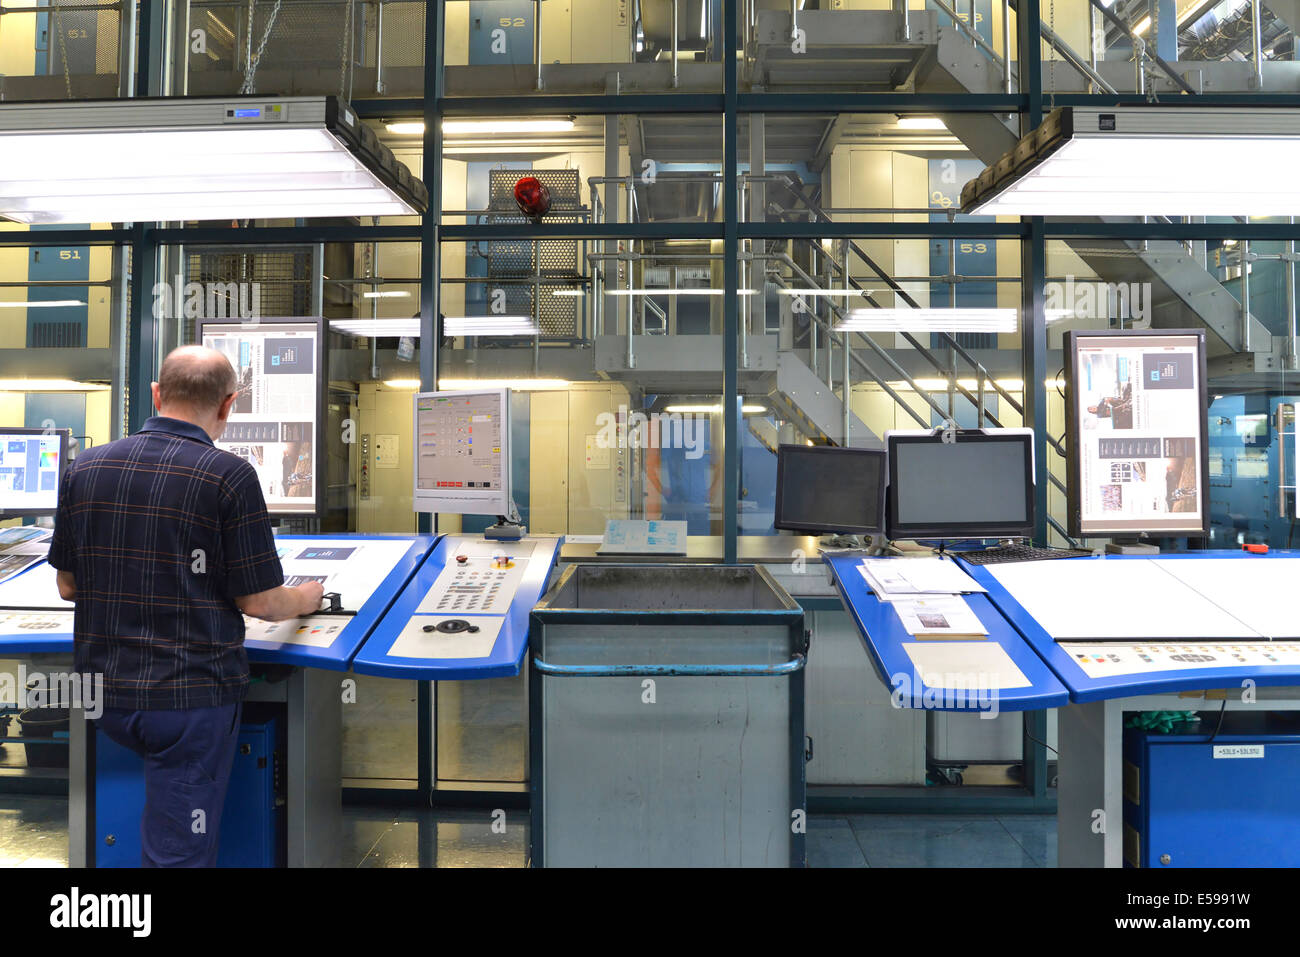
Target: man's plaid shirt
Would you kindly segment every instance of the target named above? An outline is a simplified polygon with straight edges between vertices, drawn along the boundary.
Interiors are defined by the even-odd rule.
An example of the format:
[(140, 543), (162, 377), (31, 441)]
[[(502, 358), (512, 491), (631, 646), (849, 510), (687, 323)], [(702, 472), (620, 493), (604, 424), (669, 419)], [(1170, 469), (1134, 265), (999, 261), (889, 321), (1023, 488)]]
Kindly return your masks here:
[(224, 705), (242, 700), (249, 680), (243, 619), (233, 599), (282, 585), (284, 578), (257, 475), (249, 463), (215, 447), (203, 429), (185, 421), (161, 416), (150, 418), (138, 434), (81, 452), (63, 479), (48, 563), (76, 577), (74, 661), (79, 674), (104, 674), (105, 706), (129, 710), (186, 709)]

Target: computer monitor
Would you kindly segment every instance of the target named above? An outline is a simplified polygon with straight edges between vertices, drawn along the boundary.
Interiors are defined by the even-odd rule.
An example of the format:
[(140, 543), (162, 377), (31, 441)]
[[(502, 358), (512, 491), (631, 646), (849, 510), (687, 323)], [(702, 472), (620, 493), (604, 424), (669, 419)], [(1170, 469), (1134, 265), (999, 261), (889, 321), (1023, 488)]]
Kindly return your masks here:
[(57, 512), (59, 485), (68, 462), (70, 429), (0, 428), (0, 518), (51, 516)]
[(509, 436), (509, 389), (492, 389), (417, 393), (414, 398), (415, 453), (414, 454), (414, 511), (459, 514), (509, 515), (512, 511)]
[(1065, 336), (1068, 531), (1071, 535), (1134, 538), (1145, 535), (1205, 537), (1209, 532), (1208, 402), (1206, 392), (1206, 338), (1203, 330), (1071, 330)]
[(885, 451), (835, 447), (785, 444), (778, 447), (775, 516), (774, 525), (777, 529), (814, 533), (866, 534), (883, 531), (885, 462)]
[(1032, 537), (1035, 517), (1032, 431), (1027, 429), (992, 429), (988, 430), (892, 431), (885, 433), (889, 471), (887, 533), (890, 540), (1011, 538)]
[(263, 317), (247, 321), (205, 318), (196, 320), (198, 342), (225, 355), (235, 372), (237, 397), (216, 446), (245, 460), (255, 471), (269, 515), (302, 518), (325, 513), (328, 490), (325, 480), (326, 402), (329, 368), (324, 319), (307, 317)]

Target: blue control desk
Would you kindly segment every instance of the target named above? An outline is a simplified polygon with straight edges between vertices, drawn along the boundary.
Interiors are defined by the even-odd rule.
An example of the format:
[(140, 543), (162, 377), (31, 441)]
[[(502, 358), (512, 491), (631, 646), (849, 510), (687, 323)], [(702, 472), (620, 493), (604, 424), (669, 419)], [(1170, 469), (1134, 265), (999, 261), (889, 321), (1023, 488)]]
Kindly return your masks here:
[(907, 634), (895, 609), (872, 594), (858, 569), (862, 554), (822, 555), (846, 609), (862, 636), (863, 644), (881, 680), (894, 691), (894, 701), (898, 707), (956, 711), (990, 711), (994, 695), (998, 710), (1021, 711), (1058, 707), (1067, 704), (1070, 696), (1063, 683), (985, 595), (974, 592), (964, 597), (989, 634), (981, 640), (916, 640)]
[[(1169, 787), (1140, 786), (1124, 755), (1125, 715), (1140, 711), (1279, 712), (1300, 710), (1300, 554), (1284, 551), (1258, 556), (1242, 552), (1216, 551), (1150, 556), (1115, 556), (967, 567), (995, 604), (1068, 688), (1072, 703), (1058, 713), (1058, 861), (1060, 866), (1185, 865), (1207, 862), (1273, 866), (1296, 852), (1287, 836), (1295, 832), (1294, 816), (1280, 827), (1266, 794), (1259, 793), (1256, 762), (1216, 758), (1243, 756), (1229, 744), (1210, 742), (1211, 726), (1200, 734), (1162, 741), (1168, 753), (1182, 755), (1178, 767), (1196, 768), (1197, 786), (1177, 802), (1155, 800)], [(1238, 836), (1268, 829), (1277, 835), (1273, 842), (1224, 841), (1200, 825), (1209, 818)], [(1272, 736), (1248, 755), (1260, 764), (1286, 759)], [(1181, 813), (1181, 825), (1171, 830), (1158, 814)]]
[(1300, 686), (1300, 554), (1276, 551), (1262, 556), (1228, 551), (1183, 553), (1157, 556), (1114, 556), (966, 567), (1014, 627), (1062, 680), (1074, 702), (1203, 689), (1240, 688), (1246, 679), (1258, 686)]
[[(340, 610), (277, 623), (245, 618), (249, 662), (292, 667), (282, 680), (255, 681), (250, 687), (247, 702), (271, 704), (284, 715), (285, 741), (284, 847), (288, 866), (328, 866), (337, 863), (341, 831), (341, 683), (354, 658), (438, 540), (432, 535), (316, 535), (276, 537), (287, 584), (319, 580), (327, 592), (338, 592)], [(43, 561), (0, 584), (0, 656), (35, 655), (34, 667), (66, 670), (73, 648), (73, 606), (58, 597), (55, 570)], [(94, 866), (101, 846), (105, 862), (138, 861), (138, 852), (126, 853), (124, 844), (133, 840), (132, 834), (96, 818), (96, 737), (79, 707), (69, 717), (69, 858), (71, 866)], [(138, 786), (138, 772), (123, 765), (113, 781), (118, 796)]]
[[(288, 584), (295, 584), (310, 579), (320, 581), (327, 592), (339, 592), (342, 614), (322, 613), (298, 619), (274, 623), (246, 617), (245, 644), (250, 662), (292, 665), (346, 672), (353, 658), (429, 552), (437, 537), (402, 535), (294, 535), (275, 538)], [(58, 597), (55, 569), (43, 561), (0, 583), (0, 655), (54, 654), (71, 655), (73, 648), (73, 604)]]
[[(528, 648), (529, 612), (545, 591), (559, 554), (560, 538), (530, 537), (514, 542), (488, 541), (481, 537), (448, 535), (432, 550), (353, 659), (352, 669), (360, 674), (415, 680), (468, 680), (518, 675)], [(474, 630), (442, 631), (447, 623), (467, 622)]]

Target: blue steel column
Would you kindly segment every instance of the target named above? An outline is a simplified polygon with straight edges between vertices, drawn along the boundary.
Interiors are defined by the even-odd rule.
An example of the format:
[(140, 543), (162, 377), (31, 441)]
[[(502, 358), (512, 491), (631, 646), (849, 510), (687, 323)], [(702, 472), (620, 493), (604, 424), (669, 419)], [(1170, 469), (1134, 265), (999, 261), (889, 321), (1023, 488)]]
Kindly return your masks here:
[(739, 246), (738, 229), (737, 165), (738, 148), (737, 0), (724, 0), (723, 46), (724, 106), (723, 196), (724, 200), (724, 302), (723, 331), (724, 359), (722, 401), (724, 420), (723, 504), (724, 562), (732, 565), (737, 559), (738, 504), (740, 461), (739, 451), (741, 416), (738, 391), (738, 332), (739, 328), (738, 271)]
[[(1046, 388), (1047, 354), (1044, 288), (1046, 277), (1046, 258), (1044, 221), (1040, 216), (1025, 219), (1029, 234), (1021, 241), (1022, 283), (1022, 376), (1024, 384), (1024, 425), (1034, 430), (1035, 484), (1035, 540), (1045, 544), (1047, 540), (1048, 489)], [(1041, 125), (1043, 111), (1040, 8), (1038, 2), (1020, 2), (1017, 9), (1021, 93), (1027, 95), (1027, 113), (1021, 115), (1022, 134)], [(1024, 786), (1035, 799), (1045, 796), (1047, 789), (1047, 717), (1044, 711), (1024, 712), (1022, 743)]]
[[(424, 79), (422, 161), (422, 178), (429, 191), (429, 207), (421, 220), (420, 291), (420, 341), (419, 354), (421, 391), (436, 390), (438, 372), (438, 350), (441, 331), (439, 318), (440, 286), (440, 243), (439, 228), (442, 201), (441, 181), (442, 132), (438, 102), (441, 90), (442, 70), (442, 3), (433, 2), (425, 4)], [(434, 700), (432, 682), (418, 682), (417, 688), (417, 789), (420, 794), (431, 793), (436, 784), (435, 775), (436, 730), (433, 716)], [(429, 513), (419, 513), (418, 530), (424, 534), (432, 530)]]
[[(131, 233), (130, 305), (127, 320), (127, 346), (125, 359), (128, 411), (127, 432), (137, 431), (152, 413), (151, 384), (155, 373), (160, 335), (159, 320), (153, 316), (153, 290), (157, 280), (158, 245), (153, 237), (153, 224), (136, 223)], [(141, 96), (156, 96), (162, 93), (166, 37), (163, 0), (141, 0), (138, 27), (138, 71), (135, 89)]]

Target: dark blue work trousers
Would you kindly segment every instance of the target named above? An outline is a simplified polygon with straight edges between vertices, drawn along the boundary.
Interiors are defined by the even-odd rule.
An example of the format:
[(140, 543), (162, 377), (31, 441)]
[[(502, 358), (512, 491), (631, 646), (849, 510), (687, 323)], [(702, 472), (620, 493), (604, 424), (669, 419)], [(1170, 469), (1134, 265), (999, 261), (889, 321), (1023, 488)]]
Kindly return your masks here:
[(216, 865), (222, 811), (231, 775), (242, 704), (180, 710), (123, 710), (106, 708), (96, 724), (110, 739), (140, 755), (144, 761), (145, 803), (141, 824), (142, 867), (204, 867)]

